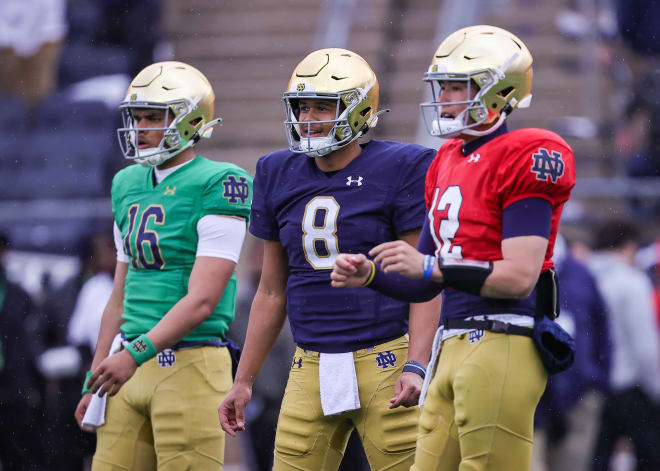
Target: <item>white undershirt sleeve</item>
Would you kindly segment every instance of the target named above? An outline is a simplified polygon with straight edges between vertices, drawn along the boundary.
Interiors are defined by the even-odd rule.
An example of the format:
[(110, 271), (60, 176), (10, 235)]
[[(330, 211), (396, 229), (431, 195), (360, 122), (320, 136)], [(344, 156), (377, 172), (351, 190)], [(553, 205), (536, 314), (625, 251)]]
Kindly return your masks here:
[(206, 215), (199, 220), (197, 224), (197, 231), (199, 236), (196, 256), (208, 256), (227, 259), (237, 263), (246, 233), (246, 221), (241, 218), (219, 215)]
[(120, 262), (128, 263), (129, 259), (128, 255), (124, 252), (122, 236), (121, 232), (116, 222), (114, 222), (113, 229), (114, 240), (117, 253), (117, 261)]

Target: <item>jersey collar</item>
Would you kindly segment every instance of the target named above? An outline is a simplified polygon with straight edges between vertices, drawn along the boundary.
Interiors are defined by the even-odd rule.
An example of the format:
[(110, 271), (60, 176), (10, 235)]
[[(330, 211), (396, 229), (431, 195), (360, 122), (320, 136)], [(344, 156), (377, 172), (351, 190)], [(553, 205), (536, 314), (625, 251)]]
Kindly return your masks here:
[(493, 139), (508, 132), (507, 126), (505, 122), (497, 129), (490, 134), (481, 137), (462, 146), (462, 154), (466, 156), (470, 155), (480, 147)]

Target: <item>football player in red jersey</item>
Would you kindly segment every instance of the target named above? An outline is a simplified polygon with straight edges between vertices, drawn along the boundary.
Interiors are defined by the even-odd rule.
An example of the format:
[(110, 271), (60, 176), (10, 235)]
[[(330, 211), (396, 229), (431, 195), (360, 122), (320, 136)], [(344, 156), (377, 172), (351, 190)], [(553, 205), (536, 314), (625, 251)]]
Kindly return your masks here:
[(555, 314), (556, 289), (551, 258), (561, 212), (575, 182), (575, 165), (572, 150), (561, 137), (544, 129), (507, 130), (506, 119), (514, 109), (530, 106), (533, 58), (521, 40), (506, 30), (490, 26), (472, 26), (453, 33), (439, 45), (425, 78), (432, 88), (434, 101), (420, 105), (430, 135), (451, 138), (442, 145), (427, 174), (425, 195), (428, 214), (417, 249), (395, 241), (377, 245), (366, 255), (342, 254), (336, 259), (332, 276), (334, 287), (352, 287), (364, 285), (403, 300), (422, 301), (443, 290), (443, 310), (430, 370), (441, 348), (437, 369), (423, 397), (414, 470), (529, 470), (532, 450), (533, 416), (551, 369), (532, 339), (533, 326), (545, 325)]

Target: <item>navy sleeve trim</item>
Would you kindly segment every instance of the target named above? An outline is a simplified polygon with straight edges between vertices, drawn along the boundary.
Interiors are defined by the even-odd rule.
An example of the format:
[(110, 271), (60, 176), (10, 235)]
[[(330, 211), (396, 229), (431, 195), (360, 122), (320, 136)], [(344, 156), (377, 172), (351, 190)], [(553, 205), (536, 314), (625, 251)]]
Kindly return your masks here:
[(502, 239), (510, 238), (520, 236), (536, 235), (549, 239), (552, 219), (552, 205), (548, 200), (541, 198), (526, 198), (510, 205), (503, 212)]

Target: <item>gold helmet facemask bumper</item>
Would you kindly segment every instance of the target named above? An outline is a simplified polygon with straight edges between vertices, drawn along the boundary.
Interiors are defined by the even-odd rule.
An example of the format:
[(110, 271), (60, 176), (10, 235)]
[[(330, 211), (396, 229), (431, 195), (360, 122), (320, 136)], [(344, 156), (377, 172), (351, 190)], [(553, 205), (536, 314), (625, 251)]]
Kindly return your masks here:
[[(297, 153), (304, 153), (310, 157), (324, 156), (353, 142), (377, 124), (379, 112), (377, 111), (378, 103), (378, 81), (370, 66), (358, 55), (345, 49), (331, 48), (316, 51), (310, 54), (296, 66), (283, 97), (285, 112), (284, 125), (290, 151)], [(333, 120), (317, 121), (299, 121), (299, 103), (300, 99), (311, 100), (328, 100), (334, 102), (335, 116)], [(312, 125), (322, 124), (333, 123), (331, 131), (325, 137), (309, 137)], [(301, 127), (307, 126), (307, 137), (302, 138)]]
[[(517, 37), (505, 30), (491, 26), (480, 25), (461, 29), (452, 34), (441, 43), (423, 80), (430, 84), (433, 101), (420, 104), (424, 122), (430, 135), (439, 137), (448, 138), (464, 135), (483, 136), (491, 133), (501, 126), (515, 108), (528, 108), (531, 102), (532, 67), (532, 57), (526, 47)], [(456, 81), (466, 83), (467, 97), (466, 101), (440, 102), (442, 93), (441, 84)], [(465, 104), (465, 109), (456, 117), (442, 117), (443, 107)], [(487, 129), (473, 129), (484, 124), (491, 124)], [(473, 99), (469, 99), (476, 86), (477, 91)]]
[[(183, 63), (170, 61), (152, 64), (141, 71), (130, 84), (125, 99), (119, 106), (124, 126), (117, 131), (121, 150), (126, 159), (135, 161), (145, 166), (155, 167), (193, 146), (202, 138), (211, 138), (213, 127), (221, 122), (221, 118), (213, 118), (214, 101), (215, 96), (211, 86), (205, 76), (195, 68)], [(158, 128), (139, 128), (135, 125), (133, 111), (139, 109), (157, 109), (165, 111), (165, 123), (171, 124)], [(138, 145), (138, 135), (139, 131), (163, 131), (163, 137), (157, 147), (140, 149)]]

